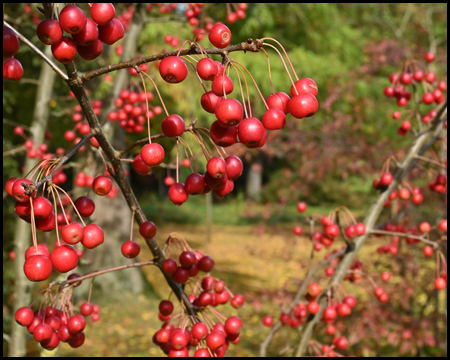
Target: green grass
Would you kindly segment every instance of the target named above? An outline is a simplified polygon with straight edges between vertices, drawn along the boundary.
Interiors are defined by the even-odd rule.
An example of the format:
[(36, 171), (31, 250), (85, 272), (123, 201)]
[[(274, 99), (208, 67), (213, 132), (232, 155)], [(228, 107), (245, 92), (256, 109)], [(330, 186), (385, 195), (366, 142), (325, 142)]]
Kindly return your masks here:
[[(313, 214), (327, 215), (336, 207), (323, 205), (317, 206), (309, 205), (307, 212), (303, 214), (299, 214), (296, 208), (296, 204), (280, 205), (275, 203), (264, 205), (252, 202), (245, 202), (240, 194), (236, 197), (224, 201), (216, 202), (217, 198), (215, 198), (212, 208), (212, 221), (214, 225), (233, 226), (238, 226), (253, 225), (262, 222), (272, 225), (281, 224), (293, 224), (304, 220), (306, 216)], [(142, 202), (142, 208), (149, 219), (160, 224), (174, 223), (181, 224), (192, 224), (197, 225), (205, 223), (207, 215), (206, 196), (191, 196), (186, 203), (179, 207), (174, 207), (169, 199), (158, 200), (155, 195)], [(356, 217), (362, 218), (367, 209), (361, 209), (357, 210), (351, 209)]]

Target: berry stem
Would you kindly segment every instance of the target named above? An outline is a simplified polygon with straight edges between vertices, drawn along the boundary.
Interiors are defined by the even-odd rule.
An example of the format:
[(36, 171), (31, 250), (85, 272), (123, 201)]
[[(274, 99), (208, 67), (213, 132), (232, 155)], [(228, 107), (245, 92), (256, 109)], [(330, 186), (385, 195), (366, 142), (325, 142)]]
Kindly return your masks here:
[[(145, 95), (146, 105), (147, 108), (146, 113), (148, 129), (149, 143), (151, 143), (151, 135), (150, 124), (149, 107), (147, 93), (144, 78), (142, 74), (142, 71), (140, 71), (138, 72), (142, 81), (143, 86)], [(136, 68), (138, 68), (137, 65)], [(158, 93), (159, 95), (159, 92)], [(167, 114), (167, 111), (166, 112)]]
[(29, 199), (30, 203), (31, 221), (31, 226), (32, 234), (33, 244), (35, 247), (36, 251), (38, 250), (37, 246), (36, 231), (36, 227), (34, 213), (33, 203), (33, 199), (30, 197)]
[(182, 49), (183, 49), (184, 46), (186, 42), (188, 42), (192, 44), (190, 40), (185, 40), (182, 44), (176, 56), (179, 57)]
[[(189, 145), (185, 140), (180, 137), (179, 139), (184, 147), (184, 148), (186, 155), (186, 156), (189, 160), (192, 159), (196, 173), (198, 173), (198, 170), (196, 165), (195, 158), (191, 149)], [(192, 166), (190, 162), (191, 173), (192, 172), (194, 172)], [(187, 150), (188, 149), (191, 155), (191, 156), (188, 155)]]
[(179, 139), (177, 136), (177, 140), (176, 144), (177, 148), (176, 159), (176, 183), (179, 183)]
[(60, 285), (62, 287), (66, 285), (70, 285), (76, 282), (95, 277), (104, 274), (129, 268), (134, 267), (141, 267), (149, 265), (156, 265), (153, 260), (147, 260), (149, 261), (140, 262), (129, 264), (119, 266), (98, 271), (90, 273), (80, 277), (74, 279), (62, 281), (55, 281), (51, 282), (48, 286), (49, 289), (56, 285)]
[(246, 107), (244, 94), (243, 92), (241, 79), (237, 70), (238, 69), (241, 73), (244, 79), (246, 86), (247, 93), (248, 99), (248, 104), (250, 113), (250, 117), (252, 117), (251, 112), (251, 108), (249, 92), (248, 85), (244, 75), (240, 69), (238, 68), (233, 64), (232, 65), (232, 66), (235, 71), (238, 78), (239, 83), (242, 96), (242, 98), (245, 114), (246, 118), (248, 118), (247, 107)]
[[(142, 73), (150, 79), (154, 86), (157, 92), (163, 107), (168, 118), (169, 114), (167, 110), (163, 100), (161, 96), (158, 88), (157, 87), (155, 82), (154, 81), (147, 73), (140, 71), (140, 73)], [(151, 144), (151, 137), (149, 137), (149, 140)]]
[(271, 40), (278, 44), (282, 49), (291, 67), (292, 71), (294, 74), (297, 81), (299, 80), (298, 76), (297, 75), (290, 59), (286, 51), (282, 45), (281, 44), (281, 43), (276, 40), (272, 38), (264, 38), (260, 40)]
[(271, 72), (271, 68), (270, 63), (269, 56), (265, 49), (263, 48), (260, 49), (264, 52), (264, 53), (266, 56), (268, 64), (268, 68), (269, 76), (270, 81), (272, 90), (272, 94), (275, 94), (273, 83)]
[(57, 203), (55, 195), (55, 191), (58, 192), (51, 186), (49, 187), (53, 197), (54, 206), (55, 210), (55, 218), (56, 230), (56, 234), (58, 245), (59, 246), (61, 246), (61, 243), (59, 237), (57, 214)]
[(194, 64), (185, 57), (182, 56), (181, 58), (182, 58), (191, 64), (197, 77), (199, 80), (206, 94), (207, 91), (208, 93), (208, 91), (202, 80), (199, 75)]
[(298, 91), (294, 85), (294, 82), (289, 71), (287, 66), (283, 57), (277, 48), (271, 44), (266, 43), (262, 44), (271, 47), (277, 52), (281, 59), (284, 65), (290, 79), (295, 91), (297, 95), (299, 95)]
[(258, 92), (267, 110), (269, 109), (269, 108), (266, 102), (264, 97), (261, 92), (254, 78), (251, 74), (249, 70), (243, 65), (239, 62), (235, 60), (231, 60), (235, 63), (239, 65), (245, 70), (246, 70), (249, 75), (253, 81)]
[(224, 158), (222, 154), (219, 149), (219, 148), (212, 140), (207, 129), (201, 127), (197, 127), (197, 131), (201, 131), (202, 133), (206, 135), (206, 136), (210, 141), (215, 148), (218, 154), (223, 158)]
[(85, 227), (86, 225), (83, 220), (81, 216), (73, 202), (69, 195), (60, 187), (54, 184), (53, 185), (54, 187), (59, 190), (63, 192), (69, 200), (83, 225)]

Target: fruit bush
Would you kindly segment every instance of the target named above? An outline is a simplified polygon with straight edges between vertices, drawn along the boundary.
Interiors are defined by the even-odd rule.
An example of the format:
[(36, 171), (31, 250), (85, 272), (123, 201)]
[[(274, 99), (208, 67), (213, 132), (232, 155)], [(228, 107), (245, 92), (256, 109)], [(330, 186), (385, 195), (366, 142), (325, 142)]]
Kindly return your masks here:
[[(162, 299), (158, 309), (162, 327), (153, 335), (153, 344), (170, 357), (198, 356), (224, 356), (230, 345), (238, 346), (245, 323), (237, 316), (226, 317), (219, 312), (223, 304), (239, 309), (245, 304), (244, 296), (232, 292), (233, 284), (224, 282), (214, 274), (215, 259), (190, 245), (175, 228), (164, 243), (158, 240), (157, 221), (147, 218), (135, 193), (133, 177), (158, 173), (168, 188), (168, 197), (175, 207), (183, 206), (193, 196), (215, 196), (220, 199), (235, 191), (235, 185), (245, 170), (239, 154), (245, 157), (284, 148), (279, 131), (295, 123), (308, 121), (319, 111), (318, 86), (312, 78), (297, 76), (296, 63), (277, 39), (255, 33), (236, 42), (228, 25), (245, 20), (248, 4), (140, 4), (133, 6), (94, 3), (76, 5), (48, 4), (25, 6), (25, 12), (16, 19), (4, 16), (3, 41), (3, 75), (5, 88), (14, 80), (25, 86), (21, 54), (23, 48), (43, 65), (34, 115), (30, 127), (22, 126), (19, 118), (9, 122), (22, 143), (5, 153), (27, 152), (22, 172), (8, 178), (5, 184), (5, 201), (13, 204), (17, 216), (32, 234), (32, 247), (22, 239), (16, 240), (10, 257), (15, 262), (15, 305), (10, 347), (10, 355), (24, 354), (19, 341), (24, 327), (43, 348), (51, 351), (66, 343), (74, 349), (85, 343), (85, 328), (100, 319), (100, 307), (91, 300), (94, 280), (108, 273), (147, 266), (158, 267), (176, 300)], [(267, 356), (272, 341), (283, 328), (300, 329), (297, 343), (281, 345), (294, 355), (337, 356), (359, 340), (347, 323), (336, 319), (350, 316), (359, 299), (342, 283), (368, 283), (381, 304), (392, 301), (387, 285), (397, 273), (405, 278), (405, 258), (411, 249), (423, 246), (424, 257), (436, 256), (436, 275), (433, 280), (436, 291), (446, 289), (446, 194), (447, 190), (446, 159), (446, 139), (446, 80), (432, 69), (436, 57), (433, 51), (417, 55), (399, 65), (401, 71), (390, 75), (383, 95), (396, 100), (399, 109), (392, 114), (392, 119), (402, 121), (397, 136), (411, 138), (410, 146), (399, 155), (389, 155), (373, 185), (378, 197), (360, 221), (343, 204), (324, 216), (310, 212), (307, 198), (296, 207), (310, 227), (311, 253), (308, 273), (294, 294), (285, 293), (278, 322), (271, 314), (262, 317), (262, 324), (271, 328), (260, 348), (260, 356)], [(95, 222), (96, 207), (104, 201), (112, 203), (121, 196), (125, 199), (118, 222), (131, 225), (130, 238), (120, 244), (120, 252), (124, 259), (120, 265), (78, 273), (84, 268), (83, 259), (89, 259), (107, 244), (116, 224), (107, 229)], [(137, 46), (143, 27), (165, 16), (172, 16), (192, 29), (190, 41), (165, 33), (164, 42), (175, 49), (170, 51), (149, 45), (144, 56)], [(379, 247), (375, 256), (396, 256), (376, 281), (369, 269), (375, 261), (358, 258), (360, 249), (368, 242), (381, 237), (393, 240)], [(68, 127), (47, 125), (52, 86), (72, 104), (61, 107), (61, 116), (69, 116), (73, 123)], [(204, 90), (194, 112), (177, 101), (188, 93), (182, 83)], [(441, 198), (435, 203), (440, 209), (427, 218), (412, 218), (411, 214), (432, 195)], [(154, 258), (136, 262), (141, 249), (134, 236), (134, 221)], [(244, 61), (237, 60), (239, 53), (246, 53), (245, 62), (261, 55), (267, 62), (253, 73), (264, 74), (264, 80), (254, 75)], [(78, 307), (74, 301), (79, 285), (90, 283), (87, 299)], [(317, 328), (333, 338), (329, 344), (312, 339)], [(405, 330), (402, 335), (406, 341), (413, 334), (432, 347), (429, 333), (419, 335)], [(283, 70), (286, 81), (280, 90), (278, 76), (272, 80), (272, 69)], [(29, 301), (29, 281), (39, 283), (40, 291)], [(215, 11), (226, 13), (226, 23), (217, 22)], [(295, 237), (307, 233), (302, 226), (292, 229)], [(424, 180), (430, 180), (431, 195), (422, 190)], [(334, 245), (314, 267), (312, 260)], [(410, 265), (414, 272), (422, 265), (410, 258)], [(33, 32), (20, 25), (31, 20)], [(391, 208), (391, 217), (381, 214)], [(318, 283), (329, 278), (326, 287)], [(406, 280), (400, 284), (408, 292)], [(317, 275), (324, 268), (326, 277)], [(263, 95), (268, 87), (272, 94)], [(443, 320), (437, 312), (436, 321)], [(103, 204), (97, 212), (106, 210)]]

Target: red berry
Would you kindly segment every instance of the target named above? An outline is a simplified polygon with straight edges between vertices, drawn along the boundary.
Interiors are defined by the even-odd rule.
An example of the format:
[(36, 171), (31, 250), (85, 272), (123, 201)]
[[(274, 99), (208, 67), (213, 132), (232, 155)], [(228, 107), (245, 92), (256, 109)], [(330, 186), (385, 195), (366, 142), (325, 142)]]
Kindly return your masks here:
[(38, 325), (34, 328), (33, 335), (34, 339), (39, 342), (43, 341), (48, 340), (52, 337), (53, 329), (48, 325), (44, 323), (42, 323)]
[(315, 96), (316, 97), (318, 93), (318, 91), (317, 84), (312, 79), (308, 78), (297, 80), (291, 88), (291, 96), (293, 97), (302, 94), (309, 93)]
[(95, 210), (95, 205), (94, 201), (90, 198), (86, 196), (82, 196), (77, 199), (74, 203), (75, 206), (78, 211), (82, 217), (88, 217), (92, 215)]
[(33, 201), (33, 209), (34, 215), (36, 219), (43, 219), (48, 218), (51, 214), (53, 210), (53, 206), (51, 202), (46, 198), (42, 196), (38, 196), (38, 197), (33, 198), (32, 203)]
[(227, 168), (225, 160), (221, 157), (212, 157), (207, 163), (207, 172), (213, 177), (219, 179), (223, 177), (226, 174)]
[(223, 99), (223, 97), (222, 96), (218, 96), (211, 91), (209, 91), (202, 95), (201, 100), (201, 105), (204, 110), (210, 113), (214, 114), (217, 106)]
[(5, 80), (9, 80), (18, 81), (22, 79), (24, 73), (23, 68), (21, 64), (18, 60), (14, 58), (11, 58), (6, 60), (3, 64), (3, 77)]
[(289, 114), (288, 107), (288, 103), (290, 99), (289, 95), (283, 92), (279, 92), (268, 96), (266, 101), (269, 108), (277, 108), (284, 112), (285, 114)]
[(67, 325), (68, 329), (71, 334), (76, 334), (84, 330), (86, 323), (84, 316), (80, 315), (76, 315), (72, 317), (68, 321)]
[(181, 284), (185, 283), (188, 281), (190, 274), (189, 276), (189, 271), (186, 269), (180, 267), (176, 269), (176, 271), (172, 274), (172, 278), (176, 283)]
[(24, 265), (24, 272), (27, 278), (31, 281), (40, 281), (45, 280), (51, 275), (52, 269), (52, 263), (48, 257), (41, 255), (30, 256), (25, 262)]
[(316, 302), (310, 302), (307, 307), (307, 309), (309, 313), (314, 315), (318, 313), (320, 309), (320, 305)]
[(380, 181), (380, 185), (384, 187), (387, 187), (392, 183), (393, 179), (394, 179), (392, 174), (388, 173), (385, 173), (381, 176)]
[(112, 181), (109, 177), (105, 176), (99, 176), (95, 178), (93, 182), (92, 187), (95, 193), (100, 196), (104, 196), (108, 194), (112, 189), (113, 186)]
[(242, 160), (238, 157), (234, 155), (229, 155), (225, 160), (225, 161), (227, 165), (227, 174), (228, 178), (234, 181), (235, 180), (241, 176), (243, 171), (243, 165)]
[(73, 40), (80, 46), (88, 46), (94, 44), (98, 39), (98, 30), (97, 26), (94, 21), (89, 18), (87, 18), (87, 20), (85, 28), (76, 34), (72, 35)]
[(294, 226), (293, 232), (295, 235), (300, 236), (303, 232), (302, 228), (300, 226), (296, 226), (295, 228)]
[(30, 184), (30, 185), (34, 184), (33, 182), (27, 179), (21, 178), (19, 178), (14, 182), (11, 188), (12, 194), (16, 201), (23, 203), (29, 202), (29, 196), (25, 194), (25, 189), (22, 184), (23, 183)]
[(237, 141), (238, 130), (236, 126), (223, 127), (217, 119), (211, 126), (210, 131), (210, 135), (215, 144), (222, 147), (228, 147), (236, 143)]
[(151, 167), (144, 163), (140, 154), (139, 154), (134, 158), (133, 163), (133, 167), (136, 172), (141, 175), (146, 175), (150, 173), (152, 169)]
[[(85, 60), (93, 60), (100, 56), (103, 50), (103, 46), (101, 41), (99, 40), (95, 40), (93, 44), (86, 46), (78, 46), (77, 50), (79, 55)], [(91, 137), (90, 141), (91, 143), (97, 139)], [(98, 145), (94, 145), (92, 146), (99, 147), (99, 145)]]
[(67, 5), (61, 10), (59, 17), (59, 22), (62, 29), (67, 32), (71, 34), (76, 34), (85, 28), (87, 20), (86, 15), (82, 9), (74, 5)]
[(265, 316), (263, 319), (263, 325), (267, 327), (271, 327), (273, 324), (273, 318), (270, 316)]
[(329, 238), (333, 239), (340, 235), (340, 231), (339, 227), (335, 224), (329, 224), (325, 229), (325, 235)]
[(404, 84), (404, 85), (408, 85), (412, 83), (413, 77), (410, 73), (403, 73), (400, 77), (400, 82)]
[(157, 231), (156, 227), (154, 223), (150, 221), (146, 221), (140, 225), (139, 231), (141, 235), (142, 236), (146, 239), (151, 239), (156, 236)]
[(440, 277), (435, 280), (434, 285), (437, 290), (442, 290), (446, 288), (447, 284), (444, 278)]
[(237, 125), (242, 121), (243, 117), (243, 108), (241, 104), (238, 100), (233, 99), (229, 98), (231, 99), (226, 99), (220, 102), (215, 109), (215, 114), (219, 122), (222, 127), (227, 127)]
[(180, 258), (179, 256), (181, 266), (186, 269), (190, 269), (196, 262), (196, 257), (194, 253), (190, 251), (184, 251), (180, 254)]
[(188, 200), (189, 195), (186, 190), (185, 185), (182, 183), (177, 183), (173, 185), (172, 185), (169, 190), (169, 197), (172, 202), (177, 206), (181, 206), (182, 204)]
[(201, 79), (205, 80), (206, 81), (212, 81), (217, 75), (217, 66), (215, 62), (211, 59), (207, 58), (202, 58), (197, 64), (197, 71)]
[(90, 302), (86, 302), (82, 304), (80, 308), (80, 311), (83, 316), (90, 316), (93, 312), (93, 304), (89, 303)]
[(15, 313), (15, 320), (19, 325), (23, 326), (27, 326), (27, 327), (32, 324), (34, 318), (34, 314), (33, 310), (29, 307), (23, 307), (18, 309)]
[(180, 57), (174, 56), (169, 56), (160, 61), (159, 67), (159, 71), (161, 76), (166, 82), (171, 83), (180, 83), (186, 78), (188, 73), (188, 69), (184, 61)]
[(109, 45), (113, 44), (119, 40), (124, 37), (124, 28), (122, 23), (118, 18), (114, 18), (104, 25), (98, 25), (99, 35), (99, 39), (103, 42)]
[(10, 58), (14, 56), (15, 56), (19, 49), (19, 40), (17, 36), (14, 32), (14, 31), (9, 28), (5, 26), (3, 26), (3, 58)]
[(206, 343), (209, 348), (214, 351), (216, 350), (225, 344), (226, 340), (225, 336), (222, 332), (218, 331), (212, 331), (208, 336), (206, 339)]
[(69, 224), (62, 227), (61, 232), (61, 236), (64, 241), (69, 244), (72, 245), (76, 244), (82, 240), (84, 235), (84, 229), (82, 225), (77, 222), (73, 222)]
[(129, 258), (135, 258), (140, 252), (140, 246), (137, 242), (130, 240), (122, 244), (121, 251), (124, 257)]
[(78, 257), (76, 252), (71, 246), (67, 245), (61, 245), (52, 252), (50, 257), (52, 264), (55, 269), (61, 273), (67, 272), (73, 269), (77, 266), (78, 262)]
[(166, 273), (170, 275), (174, 274), (178, 268), (177, 265), (176, 261), (172, 259), (166, 259), (163, 264), (163, 268)]
[(225, 324), (225, 330), (228, 335), (236, 335), (240, 334), (241, 329), (243, 325), (243, 324), (242, 320), (238, 317), (234, 316), (230, 316), (226, 321)]
[(244, 144), (248, 147), (254, 147), (258, 146), (265, 136), (267, 136), (267, 132), (263, 125), (257, 118), (251, 117), (252, 118), (247, 118), (241, 121), (238, 127), (238, 131), (239, 141)]
[(211, 30), (208, 37), (213, 46), (222, 49), (226, 47), (230, 44), (232, 36), (230, 30), (226, 25), (218, 23)]
[(155, 166), (159, 165), (163, 162), (165, 153), (164, 152), (164, 148), (160, 145), (156, 143), (146, 144), (141, 150), (140, 154), (143, 161), (146, 165), (151, 166)]
[(185, 122), (179, 115), (173, 114), (165, 118), (162, 122), (162, 132), (168, 137), (174, 137), (181, 136), (184, 132), (186, 127), (185, 126)]
[(105, 25), (111, 20), (115, 17), (115, 9), (112, 3), (93, 3), (90, 9), (90, 13), (93, 21), (94, 20), (98, 25)]
[(53, 19), (48, 19), (41, 22), (38, 26), (36, 31), (37, 35), (41, 42), (47, 45), (52, 45), (56, 44), (60, 42), (63, 36), (63, 32), (58, 21)]
[(84, 236), (81, 242), (83, 246), (89, 249), (92, 249), (96, 247), (104, 242), (104, 233), (100, 226), (99, 226), (95, 224), (88, 224), (84, 229)]
[(214, 260), (212, 258), (208, 256), (205, 256), (199, 260), (198, 265), (199, 270), (207, 273), (211, 271), (215, 264)]
[(63, 64), (68, 64), (72, 62), (75, 58), (77, 53), (77, 46), (74, 40), (66, 36), (63, 36), (60, 42), (52, 45), (51, 47), (52, 53), (56, 60)]
[(434, 61), (435, 57), (435, 54), (431, 53), (432, 52), (427, 52), (424, 57), (427, 62), (431, 62)]
[(277, 108), (272, 108), (267, 110), (264, 114), (262, 118), (262, 122), (264, 126), (267, 130), (277, 130), (281, 129), (285, 126), (286, 122), (286, 118), (285, 113), (281, 110)]
[(315, 96), (309, 93), (305, 93), (303, 94), (297, 95), (291, 98), (288, 103), (288, 109), (291, 115), (296, 118), (299, 119), (312, 116), (317, 112), (319, 107), (318, 102)]
[(228, 94), (232, 93), (234, 89), (234, 85), (232, 80), (231, 79), (231, 78), (226, 75), (218, 75), (213, 79), (212, 84), (212, 92), (217, 96), (222, 96), (225, 94), (229, 95)]

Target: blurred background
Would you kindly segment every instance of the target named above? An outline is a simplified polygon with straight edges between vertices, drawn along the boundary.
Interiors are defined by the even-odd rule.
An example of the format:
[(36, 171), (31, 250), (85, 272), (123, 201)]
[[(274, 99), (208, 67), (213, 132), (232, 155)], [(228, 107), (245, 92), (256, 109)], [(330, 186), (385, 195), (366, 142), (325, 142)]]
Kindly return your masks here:
[[(227, 16), (234, 8), (227, 4), (205, 4), (199, 17), (200, 26), (222, 20), (232, 31), (232, 44), (265, 37), (275, 38), (284, 46), (300, 78), (312, 78), (318, 85), (319, 112), (313, 117), (300, 120), (288, 117), (284, 130), (270, 132), (264, 148), (249, 150), (239, 143), (227, 149), (227, 153), (240, 156), (244, 163), (244, 174), (235, 183), (234, 191), (220, 200), (215, 195), (192, 197), (180, 207), (175, 207), (168, 198), (164, 178), (175, 175), (175, 169), (157, 167), (144, 177), (129, 167), (129, 180), (148, 219), (157, 225), (160, 245), (174, 231), (183, 235), (192, 247), (216, 259), (215, 276), (225, 280), (231, 290), (246, 297), (246, 306), (238, 311), (228, 306), (222, 310), (224, 315), (240, 315), (245, 323), (241, 343), (230, 350), (229, 356), (257, 356), (260, 344), (269, 331), (261, 323), (265, 314), (279, 315), (281, 306), (288, 302), (306, 272), (309, 262), (310, 244), (307, 237), (294, 237), (292, 227), (298, 224), (308, 229), (305, 217), (297, 212), (296, 203), (303, 200), (309, 204), (308, 214), (318, 213), (325, 215), (338, 206), (345, 205), (361, 220), (377, 194), (371, 185), (390, 155), (400, 158), (414, 136), (398, 137), (399, 123), (391, 118), (397, 104), (382, 95), (390, 74), (402, 72), (405, 60), (416, 59), (418, 68), (434, 71), (440, 80), (447, 80), (447, 4), (269, 4), (249, 4), (244, 18), (230, 22)], [(3, 182), (28, 170), (39, 160), (39, 153), (55, 153), (59, 147), (68, 150), (74, 145), (63, 136), (76, 126), (77, 102), (68, 94), (68, 87), (22, 42), (17, 57), (24, 67), (24, 78), (18, 82), (5, 81), (3, 96)], [(91, 301), (101, 306), (99, 322), (88, 324), (85, 345), (77, 350), (64, 345), (52, 352), (43, 351), (36, 342), (25, 337), (22, 345), (27, 356), (160, 356), (162, 352), (152, 342), (153, 335), (160, 326), (157, 309), (159, 301), (169, 296), (168, 288), (159, 272), (151, 267), (109, 274), (96, 280)], [(392, 284), (392, 289), (411, 289), (411, 301), (406, 304), (394, 302), (381, 309), (367, 292), (370, 286), (345, 285), (361, 302), (360, 312), (347, 319), (343, 328), (358, 319), (349, 338), (350, 346), (345, 355), (370, 356), (440, 356), (446, 348), (446, 329), (435, 318), (446, 301), (427, 307), (430, 294), (420, 288), (429, 283), (433, 260), (423, 260), (419, 278), (405, 268), (402, 279)], [(112, 64), (179, 48), (183, 42), (194, 38), (193, 29), (185, 15), (188, 5), (183, 3), (163, 11), (163, 4), (114, 5), (126, 29), (124, 38), (112, 46), (105, 46), (102, 55), (93, 61), (74, 60), (77, 70), (82, 73)], [(16, 271), (23, 265), (23, 254), (15, 253), (14, 244), (21, 240), (25, 249), (31, 245), (30, 226), (15, 216), (13, 199), (3, 194), (3, 355), (7, 356), (10, 350), (14, 305), (26, 306), (46, 284), (25, 284)], [(114, 198), (95, 198), (97, 208), (92, 220), (106, 229), (105, 245), (85, 253), (76, 272), (81, 273), (125, 263), (120, 251), (120, 244), (129, 239), (131, 215), (120, 193)], [(95, 79), (86, 85), (91, 101), (101, 101), (99, 117), (113, 142), (120, 148), (147, 136), (147, 132), (133, 133), (120, 128), (119, 123), (107, 119), (121, 90), (141, 90), (141, 80), (125, 69)], [(203, 90), (191, 69), (186, 81), (176, 86), (163, 82), (154, 63), (150, 63), (147, 72), (156, 82), (169, 112), (181, 115), (187, 124), (198, 118), (198, 124), (207, 128), (217, 119), (200, 108), (200, 100)], [(37, 9), (38, 4), (5, 4), (4, 18), (43, 51), (47, 48), (36, 37), (36, 25), (45, 18)], [(79, 172), (93, 177), (101, 168), (101, 161), (87, 148), (63, 169), (67, 180), (60, 186), (78, 196), (85, 195), (89, 188), (72, 186)], [(229, 55), (249, 69), (265, 97), (272, 93), (266, 57), (263, 53), (235, 53)], [(290, 93), (291, 84), (278, 54), (268, 49), (274, 90)], [(427, 195), (427, 204), (411, 214), (410, 221), (435, 214), (441, 199)], [(296, 336), (297, 331), (283, 331), (268, 354), (274, 356)], [(253, 115), (260, 119), (265, 109), (253, 84), (249, 83)], [(200, 172), (205, 170), (205, 160), (195, 139), (187, 134), (183, 136), (193, 149)], [(176, 144), (172, 139), (162, 139), (167, 163), (176, 164)], [(74, 303), (80, 304), (86, 300), (89, 284), (82, 284), (75, 293)], [(135, 239), (143, 248), (137, 260), (143, 261), (152, 258), (136, 228)], [(374, 273), (389, 266), (389, 258), (368, 264)], [(368, 244), (361, 257), (370, 257), (381, 244), (376, 240)], [(152, 134), (161, 133), (162, 114), (152, 118)], [(154, 96), (150, 104), (155, 113), (161, 104), (151, 84), (146, 87)], [(55, 243), (55, 233), (39, 233), (38, 242)], [(395, 317), (395, 306), (408, 307), (407, 316)], [(437, 59), (428, 66), (423, 57), (430, 50)], [(25, 139), (33, 138), (35, 154), (24, 146)], [(180, 181), (190, 174), (190, 168), (180, 166)], [(423, 176), (414, 184), (426, 186), (430, 178)], [(25, 128), (23, 137), (14, 133), (17, 126)], [(212, 47), (206, 36), (200, 43), (205, 48)], [(141, 150), (136, 147), (127, 159), (133, 159)], [(320, 334), (319, 342), (331, 341)], [(392, 299), (402, 298), (400, 290)], [(15, 293), (21, 283), (22, 293)], [(38, 148), (45, 143), (49, 149)]]

